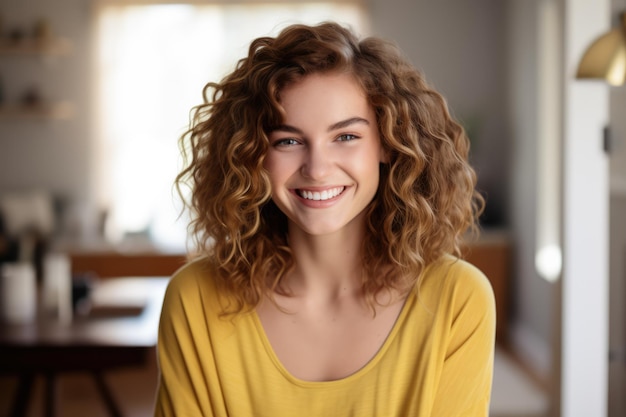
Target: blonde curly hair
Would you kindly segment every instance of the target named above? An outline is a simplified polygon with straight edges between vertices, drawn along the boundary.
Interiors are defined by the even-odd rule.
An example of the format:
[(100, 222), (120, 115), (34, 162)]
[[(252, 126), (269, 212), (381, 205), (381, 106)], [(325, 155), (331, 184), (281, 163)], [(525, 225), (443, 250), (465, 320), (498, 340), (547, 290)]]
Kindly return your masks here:
[(462, 127), (452, 119), (442, 96), (427, 85), (421, 73), (414, 68), (394, 44), (375, 37), (360, 40), (349, 30), (331, 21), (314, 26), (291, 25), (275, 37), (261, 37), (251, 43), (248, 56), (238, 61), (236, 68), (219, 83), (208, 83), (203, 90), (204, 103), (194, 108), (191, 127), (180, 139), (187, 164), (176, 179), (177, 188), (189, 187), (191, 198), (185, 204), (192, 213), (190, 230), (200, 251), (215, 268), (217, 281), (235, 299), (234, 312), (257, 305), (265, 293), (280, 290), (281, 279), (294, 263), (287, 241), (287, 218), (273, 203), (267, 173), (263, 166), (268, 146), (268, 132), (282, 123), (283, 113), (280, 103), (280, 93), (287, 86), (310, 74), (339, 71), (351, 73), (363, 89), (376, 115), (382, 146), (390, 161), (380, 165), (380, 181), (376, 196), (367, 208), (367, 236), (362, 246), (363, 292), (370, 302), (384, 289), (395, 288), (405, 291), (415, 285), (425, 267), (445, 254), (451, 253), (460, 256), (461, 239), (468, 229), (476, 230), (485, 200), (475, 191), (476, 175), (468, 162), (469, 142)]

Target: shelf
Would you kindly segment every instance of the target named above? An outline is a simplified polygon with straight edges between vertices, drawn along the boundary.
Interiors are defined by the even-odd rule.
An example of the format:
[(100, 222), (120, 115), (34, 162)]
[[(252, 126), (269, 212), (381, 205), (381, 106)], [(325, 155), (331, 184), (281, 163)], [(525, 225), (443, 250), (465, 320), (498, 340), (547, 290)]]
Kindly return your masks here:
[(6, 39), (0, 40), (0, 55), (8, 55), (17, 56), (21, 55), (25, 56), (58, 55), (66, 55), (70, 53), (72, 49), (72, 46), (70, 41), (64, 38), (55, 38), (53, 39), (43, 39), (39, 40), (35, 39), (25, 39), (17, 41), (8, 40)]
[(28, 120), (39, 119), (68, 119), (72, 117), (74, 113), (74, 108), (72, 104), (68, 102), (56, 102), (54, 103), (46, 103), (35, 105), (0, 105), (0, 120), (17, 120), (24, 119)]

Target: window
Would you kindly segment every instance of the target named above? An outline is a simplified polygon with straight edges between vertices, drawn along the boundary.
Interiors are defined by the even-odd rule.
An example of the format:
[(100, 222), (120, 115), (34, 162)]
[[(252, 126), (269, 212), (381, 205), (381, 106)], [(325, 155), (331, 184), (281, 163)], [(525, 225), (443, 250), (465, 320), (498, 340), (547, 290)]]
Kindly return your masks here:
[(103, 1), (97, 9), (96, 83), (97, 87), (97, 131), (99, 147), (98, 188), (101, 202), (109, 208), (108, 235), (119, 238), (131, 234), (148, 235), (154, 244), (165, 250), (181, 250), (185, 248), (187, 219), (179, 218), (181, 204), (173, 187), (174, 179), (181, 167), (178, 145), (178, 139), (188, 126), (190, 109), (201, 102), (201, 90), (208, 81), (217, 81), (233, 68), (237, 59), (245, 55), (250, 41), (259, 36), (275, 34), (287, 24), (300, 22), (312, 24), (331, 19), (350, 25), (361, 34), (367, 30), (365, 12), (359, 3), (344, 2), (332, 3), (280, 3), (264, 4), (257, 2), (237, 5), (159, 4), (122, 5), (113, 1)]

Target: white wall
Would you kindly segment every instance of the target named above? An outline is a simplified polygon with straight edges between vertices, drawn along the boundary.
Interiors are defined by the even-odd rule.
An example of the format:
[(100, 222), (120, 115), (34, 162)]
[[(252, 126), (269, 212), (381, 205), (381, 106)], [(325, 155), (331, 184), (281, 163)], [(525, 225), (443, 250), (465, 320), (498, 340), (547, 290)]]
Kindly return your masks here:
[(563, 417), (605, 416), (607, 412), (608, 382), (608, 230), (608, 159), (602, 148), (602, 129), (608, 121), (608, 88), (601, 83), (577, 81), (574, 77), (577, 65), (585, 49), (594, 38), (609, 29), (609, 0), (565, 0), (565, 48), (564, 169), (564, 271), (562, 279), (562, 352), (561, 408)]

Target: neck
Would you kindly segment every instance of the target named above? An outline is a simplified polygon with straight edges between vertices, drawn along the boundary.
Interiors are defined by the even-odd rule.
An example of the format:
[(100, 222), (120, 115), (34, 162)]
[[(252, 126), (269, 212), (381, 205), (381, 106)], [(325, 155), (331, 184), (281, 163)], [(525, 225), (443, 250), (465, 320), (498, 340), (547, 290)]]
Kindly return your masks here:
[(286, 278), (285, 283), (295, 295), (316, 293), (323, 297), (335, 297), (341, 294), (351, 294), (360, 293), (363, 271), (362, 266), (361, 249), (364, 236), (364, 227), (349, 228), (329, 235), (317, 236), (310, 235), (297, 228), (290, 227), (289, 242), (295, 261), (295, 268)]

